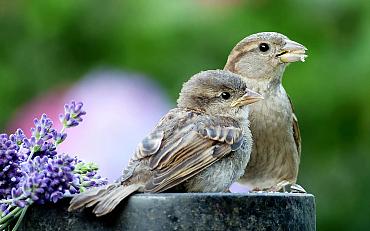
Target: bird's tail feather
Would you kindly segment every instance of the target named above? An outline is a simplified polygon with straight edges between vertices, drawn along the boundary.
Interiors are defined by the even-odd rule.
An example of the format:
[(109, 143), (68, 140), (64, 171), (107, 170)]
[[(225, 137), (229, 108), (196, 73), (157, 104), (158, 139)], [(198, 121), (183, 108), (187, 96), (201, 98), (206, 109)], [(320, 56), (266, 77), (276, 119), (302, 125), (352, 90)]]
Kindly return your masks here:
[(119, 183), (115, 183), (109, 185), (93, 189), (85, 192), (81, 194), (75, 196), (71, 201), (69, 206), (68, 211), (73, 211), (85, 207), (91, 207), (96, 205), (93, 211), (97, 216), (102, 216), (110, 212), (124, 199), (128, 196), (136, 191), (140, 188), (140, 185), (135, 184), (126, 186), (124, 186)]
[(124, 186), (120, 186), (120, 187), (115, 189), (109, 193), (104, 195), (99, 201), (96, 205), (93, 211), (96, 215), (97, 216), (102, 216), (110, 212), (124, 199), (128, 196), (136, 191), (140, 188), (140, 185), (134, 184), (132, 185)]

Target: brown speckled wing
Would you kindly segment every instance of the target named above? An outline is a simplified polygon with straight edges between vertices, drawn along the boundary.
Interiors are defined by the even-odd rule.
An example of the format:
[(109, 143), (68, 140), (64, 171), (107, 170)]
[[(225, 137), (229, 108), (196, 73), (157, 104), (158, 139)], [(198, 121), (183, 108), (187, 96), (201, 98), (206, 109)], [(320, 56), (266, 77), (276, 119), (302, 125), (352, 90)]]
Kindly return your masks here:
[(219, 125), (220, 126), (213, 126), (202, 123), (191, 123), (177, 130), (172, 136), (168, 137), (169, 140), (165, 140), (166, 144), (159, 149), (158, 153), (150, 157), (149, 162), (149, 166), (154, 173), (145, 186), (145, 191), (152, 192), (159, 192), (164, 191), (188, 179), (209, 166), (230, 152), (239, 148), (242, 143), (242, 130), (238, 128)]
[(292, 124), (293, 130), (293, 135), (295, 142), (297, 150), (299, 157), (301, 156), (301, 136), (300, 132), (297, 118), (295, 114), (293, 105), (290, 97), (288, 96), (289, 101), (293, 112), (293, 120)]
[(142, 158), (148, 157), (158, 152), (159, 148), (161, 147), (162, 141), (164, 137), (164, 131), (159, 129), (156, 129), (146, 137), (142, 140), (142, 141), (138, 146), (133, 156), (130, 160), (127, 167), (123, 170), (122, 176), (115, 182), (123, 182), (130, 178), (133, 174), (136, 168), (139, 164), (139, 160), (144, 159)]
[(164, 131), (160, 130), (155, 130), (150, 134), (146, 137), (143, 140), (138, 146), (137, 150), (132, 158), (134, 161), (150, 156), (156, 153), (159, 149), (161, 145), (162, 141), (164, 137)]

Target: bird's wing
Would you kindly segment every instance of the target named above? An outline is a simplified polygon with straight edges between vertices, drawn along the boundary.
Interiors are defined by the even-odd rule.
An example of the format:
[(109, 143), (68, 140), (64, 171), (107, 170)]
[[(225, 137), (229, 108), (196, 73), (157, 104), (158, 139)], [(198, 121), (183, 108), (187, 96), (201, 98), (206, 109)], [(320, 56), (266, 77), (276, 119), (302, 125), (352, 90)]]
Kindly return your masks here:
[(177, 127), (175, 132), (169, 136), (165, 137), (158, 152), (150, 156), (148, 164), (150, 169), (154, 173), (147, 182), (145, 186), (145, 191), (152, 192), (162, 192), (186, 180), (195, 175), (220, 159), (225, 155), (236, 149), (240, 148), (243, 140), (242, 135), (242, 130), (234, 126), (230, 126), (225, 124), (220, 124), (213, 126), (205, 120), (199, 123), (188, 123), (181, 127)]
[(292, 127), (293, 131), (293, 135), (297, 150), (299, 157), (301, 156), (301, 136), (299, 127), (297, 118), (295, 114), (294, 108), (290, 97), (288, 96), (289, 101), (292, 109), (293, 117)]
[(133, 156), (130, 160), (127, 167), (123, 170), (122, 176), (115, 182), (123, 182), (130, 178), (133, 174), (136, 168), (139, 164), (139, 160), (150, 156), (158, 152), (159, 148), (161, 147), (162, 141), (164, 137), (164, 131), (161, 129), (155, 129), (155, 130), (142, 140), (142, 141), (138, 146)]

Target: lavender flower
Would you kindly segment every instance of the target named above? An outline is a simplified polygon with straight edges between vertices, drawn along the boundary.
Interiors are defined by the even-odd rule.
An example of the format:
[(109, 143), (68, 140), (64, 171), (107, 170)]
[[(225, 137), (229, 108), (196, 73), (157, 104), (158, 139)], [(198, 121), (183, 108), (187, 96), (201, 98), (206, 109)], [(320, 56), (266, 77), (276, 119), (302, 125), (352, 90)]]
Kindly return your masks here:
[(19, 151), (20, 149), (15, 140), (13, 135), (11, 140), (6, 134), (0, 134), (0, 168), (1, 169), (0, 174), (0, 199), (7, 199), (10, 193), (12, 187), (15, 187), (19, 183), (19, 179), (22, 175), (19, 166), (20, 162), (26, 159), (26, 155)]
[(82, 116), (86, 114), (86, 112), (82, 110), (83, 104), (82, 102), (76, 104), (75, 101), (72, 101), (71, 104), (67, 104), (64, 106), (65, 112), (65, 113), (60, 115), (59, 118), (61, 122), (65, 128), (68, 128), (76, 126), (81, 122), (83, 121)]
[(9, 138), (9, 139), (13, 141), (12, 142), (17, 144), (19, 147), (23, 142), (23, 140), (27, 138), (24, 133), (23, 130), (19, 129), (17, 129), (15, 133), (10, 135)]
[[(43, 204), (48, 201), (51, 201), (55, 203), (66, 193), (73, 184), (78, 184), (78, 180), (73, 172), (75, 163), (77, 162), (77, 158), (72, 158), (65, 154), (59, 154), (51, 158), (45, 156), (43, 157), (37, 156), (33, 159), (26, 162), (22, 163), (21, 167), (23, 175), (22, 180), (19, 182), (18, 189), (15, 189), (15, 198), (12, 196), (13, 199), (22, 198), (23, 203), (26, 204), (29, 197), (34, 203)], [(19, 195), (19, 189), (21, 189), (21, 195)]]
[(97, 174), (98, 166), (94, 163), (84, 163), (80, 161), (75, 166), (75, 171), (74, 169), (75, 175), (79, 177), (79, 190), (80, 192), (84, 192), (87, 188), (101, 186), (107, 184), (108, 182), (107, 178), (102, 178), (101, 176)]
[(53, 123), (51, 119), (45, 114), (43, 114), (40, 119), (34, 119), (34, 123), (35, 127), (30, 129), (32, 134), (29, 139), (25, 138), (23, 140), (22, 147), (30, 151), (28, 159), (31, 159), (34, 155), (45, 156), (52, 156), (56, 155), (56, 146), (62, 141), (55, 142), (57, 141), (55, 137), (58, 137), (58, 132), (52, 127)]
[(107, 180), (102, 178), (97, 173), (98, 168), (94, 163), (84, 163), (75, 157), (73, 158), (66, 154), (57, 154), (57, 146), (66, 139), (67, 135), (64, 129), (76, 126), (82, 121), (82, 116), (86, 114), (82, 109), (83, 104), (72, 101), (71, 104), (65, 105), (65, 113), (59, 117), (63, 127), (60, 133), (54, 129), (52, 120), (44, 114), (40, 118), (34, 120), (35, 127), (31, 129), (32, 136), (28, 139), (20, 128), (12, 135), (0, 134), (0, 177), (0, 230), (3, 230), (10, 225), (16, 219), (15, 230), (19, 225), (20, 221), (23, 217), (29, 205), (34, 203), (41, 204), (48, 202), (56, 202), (65, 196), (82, 192), (87, 188), (106, 184)]
[(34, 122), (35, 128), (31, 128), (32, 136), (36, 138), (36, 140), (44, 140), (46, 141), (53, 137), (51, 133), (52, 133), (54, 129), (52, 128), (53, 124), (52, 120), (49, 118), (48, 118), (46, 114), (43, 114), (40, 119), (34, 119)]

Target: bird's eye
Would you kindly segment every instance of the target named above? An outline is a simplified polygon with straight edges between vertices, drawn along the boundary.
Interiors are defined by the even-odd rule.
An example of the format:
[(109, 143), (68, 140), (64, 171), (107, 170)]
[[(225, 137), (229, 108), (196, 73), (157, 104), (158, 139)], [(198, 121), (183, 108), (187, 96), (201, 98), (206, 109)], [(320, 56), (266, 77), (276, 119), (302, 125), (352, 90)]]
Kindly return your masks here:
[(227, 100), (231, 97), (231, 96), (229, 92), (222, 92), (221, 95), (222, 99)]
[(270, 48), (268, 44), (266, 43), (261, 43), (259, 46), (259, 50), (262, 52), (267, 52)]

